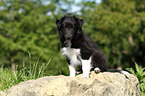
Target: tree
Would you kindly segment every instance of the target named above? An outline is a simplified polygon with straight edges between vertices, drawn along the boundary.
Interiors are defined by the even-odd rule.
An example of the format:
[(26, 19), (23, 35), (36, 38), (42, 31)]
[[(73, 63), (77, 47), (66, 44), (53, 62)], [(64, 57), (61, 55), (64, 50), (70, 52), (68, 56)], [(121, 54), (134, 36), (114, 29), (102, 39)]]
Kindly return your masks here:
[(144, 11), (145, 13), (144, 6), (144, 1), (140, 1), (141, 7), (137, 6), (137, 0), (132, 1), (130, 0), (102, 0), (102, 4), (96, 5), (95, 9), (87, 11), (83, 11), (83, 18), (85, 18), (86, 22), (84, 28), (84, 29), (95, 41), (99, 46), (99, 47), (103, 52), (107, 58), (109, 66), (112, 67), (116, 67), (114, 66), (120, 67), (121, 65), (124, 67), (128, 67), (134, 63), (131, 62), (137, 62), (143, 65), (144, 63), (145, 53), (143, 49), (143, 48), (145, 48), (144, 40), (145, 42), (144, 27), (144, 23), (145, 16)]
[(56, 9), (56, 5), (52, 2), (49, 3), (51, 4), (46, 5), (42, 5), (42, 4), (41, 0), (40, 2), (32, 0), (22, 1), (24, 0), (18, 0), (17, 2), (10, 0), (12, 1), (2, 1), (0, 2), (3, 7), (1, 11), (0, 12), (0, 31), (1, 29), (0, 38), (0, 42), (1, 46), (0, 48), (1, 54), (0, 54), (2, 58), (0, 58), (1, 60), (1, 64), (3, 64), (8, 67), (11, 62), (11, 65), (14, 70), (15, 69), (15, 65), (23, 66), (22, 65), (23, 60), (24, 62), (29, 63), (30, 59), (27, 52), (31, 53), (32, 60), (31, 61), (32, 63), (36, 62), (39, 57), (39, 62), (42, 63), (46, 63), (51, 58), (53, 58), (52, 63), (52, 64), (56, 64), (57, 61), (57, 64), (58, 62), (57, 67), (52, 68), (52, 65), (49, 66), (50, 70), (54, 70), (52, 73), (59, 67), (63, 63), (58, 63), (60, 60), (64, 61), (59, 51), (59, 40), (55, 24), (55, 20), (58, 15), (59, 14), (55, 14)]

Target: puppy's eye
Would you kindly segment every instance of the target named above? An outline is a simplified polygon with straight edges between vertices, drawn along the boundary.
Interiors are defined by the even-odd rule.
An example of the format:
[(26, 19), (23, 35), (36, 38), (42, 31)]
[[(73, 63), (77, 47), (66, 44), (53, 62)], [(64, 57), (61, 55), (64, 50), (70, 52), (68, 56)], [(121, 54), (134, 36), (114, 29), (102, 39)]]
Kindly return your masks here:
[(63, 28), (68, 28), (65, 26), (63, 26)]

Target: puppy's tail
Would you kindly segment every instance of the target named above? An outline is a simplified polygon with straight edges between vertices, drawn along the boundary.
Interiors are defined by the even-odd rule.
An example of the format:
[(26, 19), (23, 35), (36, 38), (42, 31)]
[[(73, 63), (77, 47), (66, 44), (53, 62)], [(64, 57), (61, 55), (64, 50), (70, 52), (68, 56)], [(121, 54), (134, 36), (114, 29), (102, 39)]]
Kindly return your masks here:
[(124, 75), (129, 74), (131, 73), (128, 72), (123, 70), (111, 69), (100, 70), (97, 66), (94, 70), (95, 73), (104, 72), (118, 72), (122, 74), (126, 74)]
[(118, 72), (124, 74), (131, 74), (128, 72), (123, 70), (111, 69), (107, 69), (107, 72)]

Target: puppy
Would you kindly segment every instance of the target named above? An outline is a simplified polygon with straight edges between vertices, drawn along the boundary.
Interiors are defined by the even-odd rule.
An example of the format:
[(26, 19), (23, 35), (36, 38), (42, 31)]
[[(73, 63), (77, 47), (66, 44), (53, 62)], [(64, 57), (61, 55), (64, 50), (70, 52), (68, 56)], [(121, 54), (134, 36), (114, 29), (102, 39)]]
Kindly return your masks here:
[(91, 70), (93, 70), (97, 72), (103, 71), (107, 71), (106, 60), (103, 54), (98, 48), (95, 42), (93, 42), (93, 40), (84, 34), (83, 31), (82, 27), (84, 22), (83, 19), (79, 19), (78, 17), (74, 16), (66, 16), (66, 15), (59, 19), (56, 19), (56, 23), (60, 39), (60, 41), (62, 48), (63, 55), (65, 55), (68, 63), (68, 65), (70, 72), (70, 77), (75, 77), (76, 75), (76, 73), (82, 73), (83, 71), (83, 77), (88, 78), (89, 78), (89, 74)]

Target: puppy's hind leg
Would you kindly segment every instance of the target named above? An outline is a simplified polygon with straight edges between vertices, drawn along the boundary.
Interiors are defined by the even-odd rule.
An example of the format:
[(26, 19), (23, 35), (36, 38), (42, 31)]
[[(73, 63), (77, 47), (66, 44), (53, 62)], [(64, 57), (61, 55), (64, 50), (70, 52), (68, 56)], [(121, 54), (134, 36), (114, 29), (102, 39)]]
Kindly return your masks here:
[(96, 67), (94, 70), (95, 73), (99, 73), (101, 70), (100, 71), (99, 67)]

